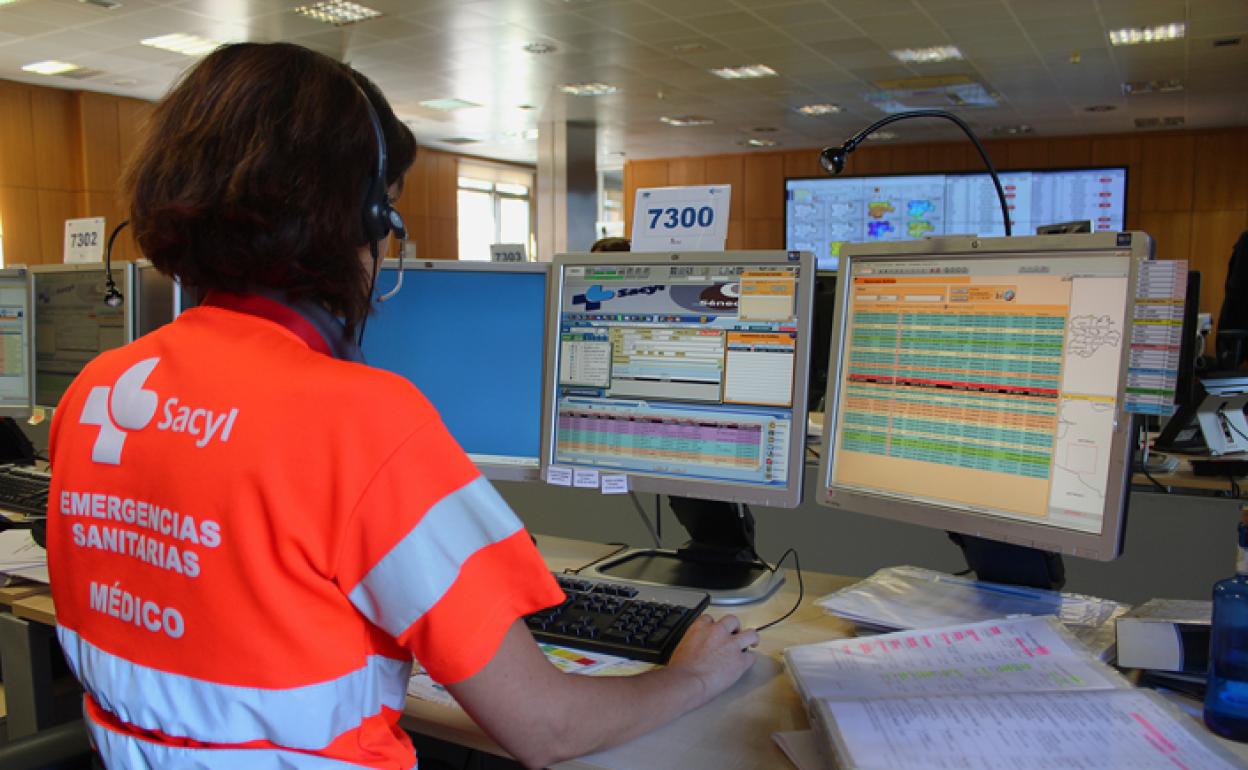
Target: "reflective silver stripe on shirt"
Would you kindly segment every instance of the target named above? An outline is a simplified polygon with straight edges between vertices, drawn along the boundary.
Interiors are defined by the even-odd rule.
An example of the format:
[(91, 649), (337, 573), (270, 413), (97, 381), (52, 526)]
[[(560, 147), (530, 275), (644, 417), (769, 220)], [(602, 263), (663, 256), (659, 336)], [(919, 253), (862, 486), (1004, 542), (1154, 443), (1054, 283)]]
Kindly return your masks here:
[(465, 562), (481, 549), (510, 537), (522, 528), (521, 522), (489, 482), (480, 477), (435, 503), (423, 517), (365, 576), (349, 594), (350, 601), (376, 625), (397, 637), (433, 607), (452, 586)]
[(167, 746), (116, 732), (97, 724), (88, 716), (86, 722), (94, 744), (107, 767), (129, 770), (312, 770), (357, 770), (363, 766), (303, 753), (273, 749), (210, 749)]
[(382, 705), (401, 711), (412, 664), (410, 660), (397, 660), (381, 656), (369, 656), (362, 667), (334, 679), (291, 688), (270, 689), (221, 684), (143, 666), (100, 649), (66, 627), (58, 626), (58, 635), (70, 667), (97, 703), (124, 723), (206, 743), (234, 744), (263, 739), (291, 749), (319, 749), (381, 711)]

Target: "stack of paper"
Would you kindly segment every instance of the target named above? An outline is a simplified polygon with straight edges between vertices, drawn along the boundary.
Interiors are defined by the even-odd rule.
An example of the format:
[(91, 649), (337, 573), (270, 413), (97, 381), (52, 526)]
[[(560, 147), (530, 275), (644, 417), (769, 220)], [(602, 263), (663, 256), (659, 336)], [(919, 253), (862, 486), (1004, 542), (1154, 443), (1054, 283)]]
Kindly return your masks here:
[(46, 551), (35, 542), (29, 530), (8, 530), (0, 533), (0, 575), (5, 578), (0, 584), (6, 584), (16, 578), (49, 584)]
[(1112, 658), (1115, 636), (1114, 620), (1129, 610), (1129, 605), (1090, 596), (984, 582), (911, 566), (900, 566), (879, 570), (870, 577), (820, 599), (818, 603), (833, 614), (867, 628), (888, 630), (928, 628), (1014, 616), (1054, 616), (1069, 628), (1082, 643), (1103, 661)]
[(1116, 671), (1089, 655), (1053, 617), (994, 621), (795, 647), (784, 653), (788, 669), (807, 706), (828, 766), (882, 770), (933, 768), (1042, 770), (1075, 768), (1093, 770), (1129, 767), (1135, 770), (1190, 768), (1225, 770), (1244, 767), (1202, 728), (1153, 693), (1132, 688)]

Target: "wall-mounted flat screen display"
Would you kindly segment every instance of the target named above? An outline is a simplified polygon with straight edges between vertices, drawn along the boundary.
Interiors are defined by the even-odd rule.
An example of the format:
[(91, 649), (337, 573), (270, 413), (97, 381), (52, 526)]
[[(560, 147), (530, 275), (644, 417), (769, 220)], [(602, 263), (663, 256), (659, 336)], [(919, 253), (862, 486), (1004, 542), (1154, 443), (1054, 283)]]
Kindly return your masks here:
[[(998, 197), (987, 173), (960, 173), (792, 179), (786, 180), (786, 250), (814, 252), (820, 270), (838, 270), (840, 251), (844, 243), (915, 240), (927, 236), (958, 235), (999, 236), (1005, 235)], [(1088, 219), (1094, 232), (1123, 230), (1126, 207), (1126, 168), (1120, 167), (1069, 170), (1008, 171), (999, 174), (1011, 214), (1014, 235), (1032, 235), (1040, 225)]]

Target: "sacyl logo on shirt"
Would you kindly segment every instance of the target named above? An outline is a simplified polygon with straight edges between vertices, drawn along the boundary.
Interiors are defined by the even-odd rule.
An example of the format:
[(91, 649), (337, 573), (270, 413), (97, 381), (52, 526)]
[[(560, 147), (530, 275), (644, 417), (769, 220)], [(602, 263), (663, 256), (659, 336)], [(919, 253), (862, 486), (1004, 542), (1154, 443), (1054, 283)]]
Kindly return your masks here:
[[(137, 362), (119, 376), (114, 386), (96, 386), (91, 389), (80, 418), (80, 424), (98, 426), (100, 430), (92, 451), (92, 460), (97, 463), (119, 465), (122, 451), (128, 432), (143, 430), (151, 423), (158, 409), (159, 397), (156, 391), (142, 387), (161, 359), (154, 357)], [(156, 424), (156, 430), (187, 434), (196, 438), (195, 446), (203, 448), (216, 437), (224, 443), (228, 440), (239, 411), (236, 407), (220, 414), (204, 409), (180, 405), (178, 397), (171, 397), (164, 402), (161, 421)]]

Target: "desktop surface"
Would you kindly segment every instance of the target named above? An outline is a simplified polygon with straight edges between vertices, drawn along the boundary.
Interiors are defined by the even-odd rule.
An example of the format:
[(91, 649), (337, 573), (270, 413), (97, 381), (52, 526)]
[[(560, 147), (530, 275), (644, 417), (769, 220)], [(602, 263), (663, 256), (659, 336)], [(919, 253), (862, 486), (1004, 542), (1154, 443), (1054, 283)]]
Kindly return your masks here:
[[(535, 478), (540, 446), (541, 390), (547, 274), (544, 265), (477, 265), (410, 263), (405, 267), (402, 289), (378, 307), (367, 324), (362, 348), (366, 363), (399, 374), (413, 383), (434, 405), (453, 437), (491, 478), (521, 478), (526, 471)], [(378, 277), (377, 290), (380, 295), (393, 287), (398, 278), (397, 263), (388, 261)]]
[(1104, 559), (1115, 557), (1120, 547), (1129, 467), (1129, 416), (1122, 411), (1137, 264), (1152, 251), (1146, 235), (1133, 240), (1098, 235), (1054, 236), (991, 240), (955, 239), (896, 249), (867, 249), (851, 254), (844, 270), (829, 387), (819, 502), (1036, 548)]

